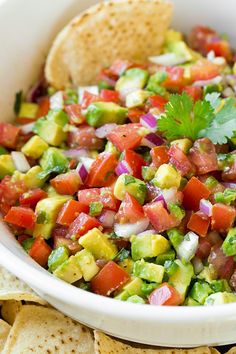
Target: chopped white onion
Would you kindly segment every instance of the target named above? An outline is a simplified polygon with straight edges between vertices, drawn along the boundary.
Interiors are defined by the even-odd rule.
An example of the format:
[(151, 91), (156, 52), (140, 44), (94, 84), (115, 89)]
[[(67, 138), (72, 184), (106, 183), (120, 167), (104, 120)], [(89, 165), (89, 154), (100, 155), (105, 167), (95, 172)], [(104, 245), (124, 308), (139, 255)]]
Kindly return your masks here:
[(200, 273), (204, 268), (204, 266), (200, 258), (196, 257), (194, 257), (191, 262), (192, 262), (194, 269), (194, 271), (196, 275)]
[(215, 53), (212, 49), (209, 53), (208, 51), (207, 58), (208, 60), (212, 62), (215, 58)]
[(141, 237), (147, 235), (153, 234), (157, 234), (156, 230), (152, 229), (151, 229), (144, 231), (136, 235), (139, 237), (140, 236)]
[(62, 109), (64, 108), (64, 104), (63, 91), (59, 91), (57, 92), (50, 97), (50, 109)]
[(81, 163), (85, 166), (86, 170), (89, 171), (92, 165), (95, 160), (96, 159), (94, 159), (87, 157), (80, 157), (79, 159)]
[(184, 261), (185, 262), (189, 262), (194, 256), (197, 250), (198, 246), (199, 236), (193, 232), (188, 232), (185, 236), (183, 241), (180, 244), (177, 249), (177, 254), (179, 259)]
[(195, 81), (193, 84), (193, 86), (198, 87), (203, 87), (208, 85), (212, 85), (221, 83), (222, 79), (222, 76), (219, 75), (211, 79), (207, 80), (203, 80)]
[(96, 85), (92, 86), (84, 86), (78, 87), (78, 98), (79, 102), (77, 103), (81, 104), (83, 100), (83, 96), (85, 91), (89, 92), (90, 93), (95, 95), (99, 95), (99, 90), (98, 86), (94, 86)]
[(104, 210), (98, 218), (98, 219), (101, 223), (103, 227), (108, 228), (109, 228), (113, 227), (115, 220), (115, 218), (116, 212), (109, 210)]
[(130, 236), (139, 234), (147, 229), (147, 228), (149, 224), (149, 220), (146, 218), (144, 218), (135, 223), (117, 224), (114, 225), (114, 231), (117, 235), (117, 236), (129, 239)]
[(31, 168), (25, 156), (22, 152), (16, 151), (12, 151), (11, 154), (12, 159), (15, 166), (18, 171), (24, 173), (28, 171)]
[(148, 58), (150, 62), (155, 64), (169, 66), (173, 66), (185, 63), (187, 60), (186, 58), (179, 56), (174, 53), (167, 53), (157, 56), (152, 56)]
[(33, 123), (29, 123), (21, 126), (20, 128), (23, 133), (27, 134), (33, 131), (34, 121)]
[(117, 127), (117, 124), (115, 123), (109, 123), (111, 124), (106, 124), (96, 129), (95, 134), (98, 138), (106, 138), (106, 137), (111, 131)]

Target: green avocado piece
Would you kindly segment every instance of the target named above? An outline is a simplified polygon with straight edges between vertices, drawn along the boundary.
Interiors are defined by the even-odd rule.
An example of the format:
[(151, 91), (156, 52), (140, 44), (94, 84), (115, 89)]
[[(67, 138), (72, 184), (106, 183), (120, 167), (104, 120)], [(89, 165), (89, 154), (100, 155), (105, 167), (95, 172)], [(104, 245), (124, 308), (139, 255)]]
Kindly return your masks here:
[(46, 239), (50, 239), (51, 233), (56, 224), (56, 219), (59, 212), (63, 204), (73, 198), (70, 196), (54, 196), (56, 197), (45, 198), (41, 200), (37, 203), (35, 211), (37, 216), (35, 227), (33, 233), (33, 237), (37, 238), (35, 237), (41, 236)]
[(120, 77), (116, 84), (115, 89), (116, 91), (123, 92), (127, 92), (127, 93), (137, 89), (141, 89), (144, 88), (148, 80), (149, 76), (148, 70), (144, 70), (139, 68), (133, 68), (128, 70), (127, 70), (124, 75)]
[(143, 282), (142, 279), (141, 279), (137, 277), (133, 277), (130, 282), (129, 282), (123, 287), (121, 292), (118, 293), (115, 297), (115, 299), (120, 299), (118, 300), (126, 301), (129, 297), (135, 295), (140, 296), (144, 295), (142, 293), (142, 286)]
[(229, 285), (227, 280), (225, 279), (219, 279), (217, 280), (213, 280), (210, 284), (211, 287), (214, 293), (219, 292), (232, 292), (232, 291)]
[(7, 155), (0, 155), (0, 179), (2, 179), (6, 176), (8, 175), (12, 175), (13, 174), (15, 170), (15, 166), (13, 162), (12, 158), (10, 154), (5, 154)]
[(173, 30), (174, 29), (170, 29), (166, 32), (165, 37), (165, 46), (166, 46), (173, 42), (177, 42), (182, 40), (183, 38), (183, 36), (181, 32)]
[(67, 137), (67, 133), (63, 131), (63, 127), (52, 120), (48, 121), (45, 117), (38, 119), (34, 125), (33, 129), (34, 133), (38, 134), (40, 137), (50, 145), (55, 146), (59, 146), (65, 141)]
[(54, 271), (64, 262), (69, 258), (69, 252), (67, 247), (63, 245), (64, 246), (59, 246), (59, 247), (52, 251), (48, 259), (48, 264), (49, 270), (53, 272)]
[(205, 266), (203, 270), (198, 274), (197, 278), (202, 279), (209, 283), (213, 283), (212, 282), (216, 277), (216, 273), (214, 269), (209, 267), (210, 266)]
[(190, 296), (196, 301), (201, 304), (205, 304), (204, 303), (207, 297), (213, 293), (213, 291), (210, 286), (207, 282), (201, 281), (202, 282), (196, 281), (198, 282), (195, 282), (189, 293)]
[(167, 79), (167, 73), (163, 71), (158, 71), (149, 78), (146, 88), (146, 90), (153, 92), (156, 94), (163, 96), (167, 95), (166, 94), (166, 89), (160, 85)]
[(178, 41), (173, 41), (168, 43), (165, 47), (165, 51), (168, 52), (175, 53), (177, 56), (178, 57), (185, 59), (186, 62), (194, 60), (195, 54), (187, 45), (184, 41), (180, 40)]
[(106, 143), (104, 152), (108, 152), (113, 154), (115, 155), (118, 160), (120, 156), (120, 152), (119, 151), (114, 145), (111, 141), (107, 141), (107, 143)]
[(173, 249), (170, 249), (170, 250), (162, 254), (158, 255), (156, 259), (156, 263), (160, 265), (164, 265), (166, 261), (174, 261), (175, 257), (176, 257), (175, 252)]
[(50, 121), (54, 122), (60, 126), (63, 127), (67, 124), (69, 123), (69, 118), (67, 114), (62, 110), (58, 110), (54, 109), (56, 110), (50, 110), (46, 117), (46, 118), (50, 123)]
[(211, 295), (207, 297), (204, 303), (205, 306), (219, 305), (227, 303), (231, 303), (236, 302), (236, 294), (225, 292), (220, 292), (212, 294)]
[(147, 191), (146, 184), (141, 180), (127, 174), (123, 174), (118, 177), (118, 178), (115, 184), (114, 189), (114, 194), (117, 199), (122, 200), (124, 199), (125, 195), (126, 191), (127, 192), (133, 196), (141, 205), (143, 205), (145, 201)]
[(148, 91), (137, 89), (137, 90), (130, 92), (126, 97), (126, 106), (127, 108), (131, 108), (138, 107), (144, 105), (146, 101), (146, 100), (153, 94)]
[(151, 181), (154, 177), (157, 169), (153, 166), (142, 166), (142, 178), (146, 181)]
[(125, 301), (129, 302), (143, 304), (145, 304), (145, 300), (141, 297), (137, 295), (133, 295), (131, 296)]
[(171, 142), (171, 145), (175, 145), (180, 149), (186, 154), (188, 153), (193, 144), (191, 140), (187, 138), (182, 138), (184, 139), (178, 139)]
[(180, 230), (173, 228), (175, 229), (172, 229), (168, 231), (167, 232), (168, 237), (171, 243), (175, 250), (177, 250), (179, 245), (181, 244), (184, 239), (184, 237), (183, 233), (179, 231)]
[(236, 254), (236, 227), (231, 229), (230, 229), (222, 245), (222, 249), (225, 255), (228, 256), (235, 256)]
[(158, 187), (164, 189), (170, 189), (168, 188), (174, 187), (179, 188), (181, 180), (181, 176), (179, 172), (172, 166), (168, 164), (162, 164), (158, 169), (153, 180), (153, 184)]
[(52, 173), (56, 173), (58, 174), (66, 172), (66, 171), (68, 167), (68, 160), (60, 150), (56, 148), (52, 147), (50, 147), (44, 152), (42, 157), (40, 160), (40, 166), (42, 167), (43, 171), (40, 175), (41, 178), (47, 177)]
[(142, 259), (140, 260), (135, 262), (134, 265), (133, 272), (134, 276), (138, 277), (145, 280), (152, 282), (161, 283), (163, 279), (164, 273), (164, 267), (153, 263), (145, 262), (144, 259)]
[(38, 104), (34, 103), (22, 102), (20, 106), (20, 109), (18, 115), (19, 117), (30, 118), (35, 118), (39, 107)]
[(139, 236), (133, 235), (130, 240), (131, 242), (131, 250), (132, 258), (134, 261), (139, 260), (143, 258), (150, 258), (157, 257), (157, 256), (166, 252), (170, 249), (170, 245), (168, 240), (163, 236), (158, 234), (147, 234)]
[(189, 296), (188, 296), (185, 301), (184, 304), (186, 306), (199, 306), (202, 305), (195, 300)]
[(35, 159), (37, 159), (41, 157), (41, 156), (48, 147), (48, 145), (43, 139), (36, 135), (35, 135), (27, 141), (27, 143), (22, 147), (21, 151), (27, 156), (29, 156)]
[(84, 249), (81, 251), (77, 252), (75, 256), (80, 267), (83, 277), (85, 281), (89, 281), (98, 273), (100, 269), (99, 268), (96, 264), (95, 260), (92, 254), (92, 253), (85, 249)]
[(82, 277), (82, 273), (77, 260), (76, 256), (70, 256), (69, 259), (64, 262), (58, 267), (56, 269), (53, 273), (55, 276), (69, 283), (73, 283), (81, 279)]
[(133, 264), (134, 264), (133, 260), (129, 257), (125, 259), (124, 260), (119, 262), (118, 265), (125, 270), (128, 274), (132, 274), (133, 270)]
[(26, 185), (29, 189), (32, 188), (39, 188), (43, 186), (45, 182), (46, 179), (45, 178), (41, 178), (40, 175), (43, 171), (41, 167), (37, 165), (33, 167), (25, 174), (24, 179)]
[(191, 263), (187, 264), (183, 264), (180, 260), (175, 260), (175, 262), (179, 267), (177, 271), (169, 278), (169, 282), (179, 293), (182, 297), (183, 301), (184, 301), (186, 294), (187, 290), (194, 275), (194, 272), (193, 267)]
[(86, 119), (88, 124), (95, 127), (99, 127), (105, 124), (111, 123), (122, 124), (124, 123), (127, 116), (127, 112), (128, 112), (127, 108), (122, 107), (117, 104), (110, 102), (97, 102), (90, 104), (86, 112)]
[(170, 277), (170, 276), (174, 275), (179, 268), (179, 265), (173, 260), (167, 260), (166, 262), (165, 260), (164, 266), (166, 274)]

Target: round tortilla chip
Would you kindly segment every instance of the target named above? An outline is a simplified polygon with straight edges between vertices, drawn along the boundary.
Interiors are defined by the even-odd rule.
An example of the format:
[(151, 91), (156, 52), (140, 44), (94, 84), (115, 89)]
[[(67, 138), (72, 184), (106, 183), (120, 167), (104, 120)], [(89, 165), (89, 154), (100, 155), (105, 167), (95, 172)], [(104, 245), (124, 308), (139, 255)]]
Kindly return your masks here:
[(236, 347), (232, 347), (226, 354), (236, 354)]
[(53, 309), (34, 305), (24, 305), (17, 316), (9, 334), (7, 341), (4, 348), (3, 354), (11, 354), (46, 353), (59, 353), (94, 354), (94, 348), (93, 337), (89, 329)]
[(202, 347), (190, 349), (181, 349), (167, 348), (169, 349), (159, 348), (151, 349), (142, 347), (138, 348), (138, 344), (130, 344), (132, 343), (127, 344), (119, 340), (110, 337), (99, 331), (94, 331), (95, 339), (95, 354), (125, 354), (211, 354), (210, 348), (206, 347)]
[(1, 319), (0, 320), (0, 352), (1, 354), (4, 347), (6, 341), (11, 328), (11, 326), (6, 322)]
[(11, 300), (6, 300), (8, 301), (4, 301), (1, 308), (1, 315), (3, 319), (11, 325), (13, 324), (17, 314), (19, 313), (22, 307), (22, 305), (21, 301)]
[(171, 22), (173, 5), (168, 2), (163, 2), (160, 0), (110, 0), (97, 4), (73, 19), (58, 35), (55, 40), (47, 58), (45, 70), (46, 79), (54, 88), (61, 89), (69, 86), (86, 85), (94, 83), (101, 69), (110, 65), (117, 59), (125, 59), (137, 62), (143, 62), (151, 55), (159, 55), (164, 41), (165, 34)]

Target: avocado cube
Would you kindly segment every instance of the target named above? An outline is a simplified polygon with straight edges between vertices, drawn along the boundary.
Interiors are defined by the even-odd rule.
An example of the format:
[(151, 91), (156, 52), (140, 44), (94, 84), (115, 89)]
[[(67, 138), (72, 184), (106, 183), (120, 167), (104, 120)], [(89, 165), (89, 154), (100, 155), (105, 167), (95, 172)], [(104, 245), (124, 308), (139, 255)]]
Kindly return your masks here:
[(15, 170), (15, 166), (13, 162), (12, 158), (10, 154), (5, 154), (7, 155), (0, 155), (0, 179), (2, 179), (6, 176), (8, 175), (12, 175), (13, 174)]
[(125, 301), (129, 302), (143, 304), (145, 304), (145, 300), (141, 297), (137, 295), (133, 295), (131, 296)]
[(133, 260), (129, 257), (123, 260), (123, 261), (118, 263), (121, 268), (125, 270), (128, 274), (132, 274), (133, 270), (133, 264), (134, 264)]
[(90, 104), (87, 110), (86, 115), (86, 119), (88, 124), (95, 127), (99, 127), (105, 124), (111, 123), (122, 124), (124, 123), (127, 116), (127, 112), (128, 112), (127, 108), (122, 107), (114, 103), (110, 102), (96, 102), (91, 104)]
[(175, 260), (175, 262), (179, 267), (177, 271), (169, 278), (169, 282), (179, 293), (182, 297), (183, 302), (184, 301), (186, 294), (188, 288), (194, 275), (194, 272), (193, 267), (191, 263), (187, 264), (183, 264), (180, 260)]
[(216, 273), (215, 269), (208, 267), (210, 266), (205, 266), (203, 270), (198, 274), (198, 278), (204, 280), (209, 283), (210, 283), (215, 279), (216, 279), (217, 274)]
[(221, 279), (217, 280), (213, 280), (210, 284), (211, 288), (212, 288), (213, 292), (224, 292), (224, 291), (228, 292), (232, 292), (232, 291), (229, 285), (227, 280), (225, 279)]
[(18, 115), (19, 117), (30, 118), (35, 118), (39, 107), (38, 104), (34, 103), (22, 102), (20, 108), (20, 110)]
[(37, 134), (45, 141), (50, 145), (55, 146), (59, 146), (65, 141), (67, 137), (67, 133), (63, 131), (63, 127), (59, 125), (53, 121), (49, 121), (44, 118), (39, 118), (34, 125), (33, 131)]
[(40, 177), (40, 175), (43, 171), (41, 167), (37, 165), (33, 167), (25, 174), (24, 179), (26, 185), (29, 189), (34, 188), (39, 188), (43, 186), (45, 182), (46, 179)]
[(134, 276), (147, 280), (151, 282), (161, 283), (163, 279), (164, 273), (164, 268), (163, 266), (152, 263), (145, 262), (143, 258), (142, 260), (136, 261), (134, 264), (134, 268), (133, 270)]
[(167, 45), (173, 42), (181, 41), (183, 40), (183, 36), (181, 32), (173, 30), (174, 29), (170, 29), (166, 32), (165, 37), (165, 45)]
[(163, 96), (165, 96), (167, 91), (166, 90), (165, 88), (160, 85), (163, 82), (167, 79), (167, 73), (163, 71), (158, 71), (150, 77), (148, 83), (146, 87), (146, 90), (150, 91), (153, 93)]
[(147, 190), (146, 185), (143, 181), (127, 174), (123, 174), (118, 177), (118, 178), (115, 184), (114, 189), (114, 194), (116, 198), (122, 201), (125, 196), (126, 191), (130, 194), (142, 205), (144, 204), (146, 197)]
[(49, 270), (53, 272), (54, 271), (64, 262), (69, 258), (69, 252), (67, 247), (63, 245), (62, 245), (52, 251), (48, 259), (48, 264)]
[(175, 250), (177, 250), (179, 245), (181, 244), (184, 239), (184, 235), (177, 229), (175, 228), (173, 229), (172, 229), (168, 231), (167, 230), (167, 234), (171, 243)]
[(180, 40), (181, 41), (173, 41), (169, 42), (165, 48), (168, 52), (174, 53), (179, 57), (185, 59), (185, 61), (190, 61), (194, 59), (194, 56), (191, 49), (190, 49), (184, 41)]
[(196, 301), (201, 304), (204, 304), (205, 301), (208, 296), (213, 293), (213, 291), (210, 286), (207, 282), (202, 282), (196, 281), (198, 282), (195, 282), (189, 293), (192, 298)]
[(73, 283), (81, 279), (82, 277), (82, 273), (78, 263), (77, 260), (76, 256), (70, 256), (69, 259), (64, 262), (58, 267), (56, 269), (53, 273), (55, 276), (69, 283)]
[(142, 178), (146, 181), (151, 181), (154, 177), (157, 169), (153, 166), (142, 166)]
[(115, 89), (115, 90), (123, 93), (124, 92), (129, 93), (127, 92), (132, 92), (133, 90), (140, 89), (144, 88), (148, 80), (149, 76), (148, 70), (144, 70), (139, 68), (133, 68), (128, 70), (127, 70), (124, 75), (120, 77), (116, 84)]
[(175, 145), (186, 154), (188, 153), (193, 144), (191, 140), (187, 138), (185, 138), (181, 139), (175, 140), (171, 142), (171, 145)]
[(174, 187), (179, 188), (181, 180), (181, 174), (171, 165), (166, 164), (162, 164), (158, 169), (153, 180), (153, 184), (158, 187), (162, 189), (168, 189), (172, 187)]
[(71, 199), (73, 197), (67, 196), (56, 196), (54, 197), (46, 198), (41, 200), (37, 203), (35, 211), (37, 216), (37, 218), (35, 226), (33, 233), (33, 237), (37, 238), (35, 237), (41, 236), (46, 239), (50, 238), (51, 234), (52, 231), (56, 224), (56, 219), (60, 210), (64, 203)]
[(209, 295), (206, 299), (204, 303), (205, 306), (219, 305), (227, 303), (231, 303), (236, 302), (236, 294), (225, 292), (220, 292), (216, 293)]
[(35, 159), (37, 159), (41, 157), (41, 156), (48, 147), (48, 144), (42, 139), (39, 136), (35, 135), (27, 141), (27, 143), (22, 147), (21, 151), (27, 156), (29, 156)]
[(177, 271), (179, 267), (177, 263), (175, 261), (171, 260), (167, 260), (166, 262), (165, 260), (164, 266), (166, 274), (170, 277), (170, 276), (174, 275), (176, 271)]
[(195, 300), (189, 296), (188, 296), (185, 301), (184, 304), (186, 306), (199, 306), (202, 305)]
[(84, 249), (81, 251), (76, 253), (76, 255), (77, 261), (80, 267), (83, 277), (85, 281), (89, 281), (98, 273), (100, 269), (99, 268), (96, 264), (95, 260), (92, 254), (92, 253), (85, 249)]
[(63, 127), (67, 124), (69, 123), (69, 118), (67, 114), (62, 110), (57, 109), (53, 110), (50, 110), (46, 117), (46, 118), (50, 123), (50, 121), (54, 122), (60, 126)]
[(156, 234), (147, 234), (139, 236), (133, 235), (130, 240), (131, 242), (131, 249), (132, 259), (135, 261), (144, 258), (148, 258), (157, 257), (157, 256), (166, 252), (170, 249), (170, 245), (168, 240), (164, 237), (162, 235)]
[(122, 291), (118, 293), (115, 297), (115, 299), (119, 299), (120, 300), (125, 301), (131, 296), (135, 295), (142, 296), (142, 290), (141, 290), (143, 282), (142, 279), (141, 279), (137, 277), (133, 277), (131, 281), (126, 284), (122, 289)]
[(108, 152), (114, 154), (117, 158), (117, 160), (120, 156), (120, 153), (118, 149), (113, 145), (111, 141), (107, 141), (107, 143), (106, 143), (104, 152)]
[(66, 157), (64, 155), (59, 149), (52, 147), (50, 147), (44, 152), (42, 157), (40, 160), (40, 164), (42, 168), (45, 171), (40, 174), (41, 178), (46, 177), (51, 173), (53, 172), (56, 173), (61, 173), (66, 172), (68, 165), (68, 161)]
[(131, 108), (132, 108), (144, 105), (146, 101), (151, 94), (150, 92), (139, 89), (134, 91), (133, 91), (126, 96), (126, 107)]
[(228, 256), (235, 256), (236, 254), (236, 227), (231, 229), (230, 229), (222, 245), (222, 249), (225, 255)]
[(96, 259), (100, 259), (111, 260), (115, 257), (118, 252), (117, 247), (110, 241), (108, 239), (107, 235), (103, 234), (98, 228), (93, 228), (93, 229), (89, 231), (83, 236), (79, 238), (79, 244), (85, 248), (87, 250), (92, 253), (95, 258)]
[(157, 256), (156, 260), (156, 264), (163, 265), (164, 265), (166, 261), (173, 261), (175, 258), (176, 257), (175, 252), (173, 249), (170, 249), (170, 250), (164, 253)]

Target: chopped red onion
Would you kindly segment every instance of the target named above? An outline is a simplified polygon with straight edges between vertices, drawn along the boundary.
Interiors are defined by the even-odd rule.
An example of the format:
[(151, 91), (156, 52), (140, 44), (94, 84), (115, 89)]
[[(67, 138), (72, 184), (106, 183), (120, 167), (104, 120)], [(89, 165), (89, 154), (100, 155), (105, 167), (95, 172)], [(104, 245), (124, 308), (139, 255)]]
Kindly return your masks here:
[(50, 109), (63, 109), (64, 107), (64, 102), (63, 91), (59, 91), (57, 92), (50, 97)]
[(20, 128), (23, 133), (27, 134), (33, 131), (34, 122), (30, 123), (29, 123), (21, 126)]
[(236, 189), (236, 183), (228, 182), (224, 182), (222, 183), (226, 188), (235, 189)]
[(131, 168), (128, 163), (124, 160), (121, 160), (123, 161), (120, 161), (115, 169), (115, 174), (116, 172), (117, 176), (120, 176), (122, 174), (129, 173), (127, 174), (132, 174), (133, 172)]
[(162, 191), (154, 200), (154, 202), (162, 202), (164, 207), (167, 209), (167, 204), (165, 199), (162, 193)]
[(45, 93), (45, 87), (44, 80), (40, 80), (34, 84), (29, 90), (26, 96), (26, 101), (29, 102), (37, 103), (38, 99), (44, 95)]
[(205, 199), (201, 199), (200, 202), (200, 211), (201, 211), (206, 215), (210, 217), (211, 215), (212, 217), (212, 206), (211, 202)]
[(144, 115), (140, 118), (140, 123), (145, 127), (149, 129), (150, 131), (155, 132), (157, 129), (157, 121), (155, 117), (149, 112), (150, 113), (148, 113)]
[(147, 135), (142, 139), (141, 144), (142, 146), (146, 146), (150, 148), (154, 148), (153, 147), (162, 145), (164, 142), (164, 141), (161, 137), (154, 133), (151, 133)]
[(89, 172), (90, 169), (92, 165), (95, 160), (96, 159), (94, 159), (87, 157), (80, 157), (80, 162), (83, 163), (87, 171)]
[(83, 101), (84, 92), (86, 91), (90, 93), (95, 95), (99, 95), (99, 90), (98, 86), (94, 86), (96, 85), (92, 86), (82, 86), (78, 88), (78, 94), (79, 102), (77, 103), (81, 104)]
[(115, 218), (116, 212), (109, 210), (104, 210), (98, 218), (103, 227), (108, 228), (109, 228), (113, 227), (115, 220)]
[(193, 84), (193, 86), (197, 86), (202, 87), (209, 85), (212, 85), (220, 83), (222, 80), (222, 76), (219, 75), (211, 79), (207, 80), (203, 80), (195, 81)]
[(149, 224), (149, 219), (145, 218), (142, 219), (135, 223), (117, 224), (114, 225), (114, 232), (115, 232), (117, 236), (129, 239), (130, 237), (130, 236), (139, 234), (147, 229), (147, 228)]
[(25, 156), (22, 152), (16, 151), (12, 151), (11, 154), (12, 159), (15, 166), (18, 171), (24, 173), (28, 171), (31, 167), (28, 162)]
[(63, 151), (63, 154), (68, 157), (73, 159), (77, 159), (75, 160), (79, 161), (81, 157), (89, 157), (90, 155), (89, 151), (87, 149), (79, 148), (77, 149), (71, 149)]
[(77, 172), (79, 176), (82, 183), (84, 184), (87, 178), (88, 174), (88, 172), (86, 168), (83, 163), (79, 163), (76, 169)]
[(106, 137), (111, 131), (117, 127), (117, 124), (113, 123), (109, 124), (106, 124), (96, 129), (95, 134), (98, 138), (106, 138)]

